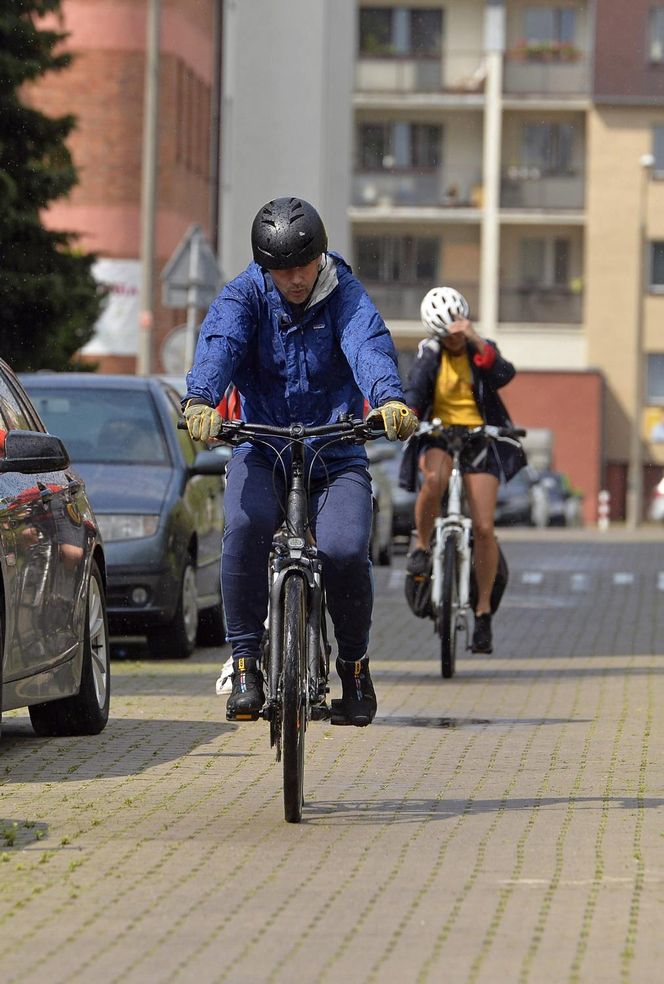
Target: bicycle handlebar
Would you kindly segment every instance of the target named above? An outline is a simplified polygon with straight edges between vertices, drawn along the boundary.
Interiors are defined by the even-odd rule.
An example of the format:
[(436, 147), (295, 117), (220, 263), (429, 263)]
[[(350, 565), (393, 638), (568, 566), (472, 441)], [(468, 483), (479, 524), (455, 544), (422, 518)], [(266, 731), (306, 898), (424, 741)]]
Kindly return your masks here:
[[(314, 437), (327, 437), (350, 443), (359, 444), (385, 437), (385, 429), (381, 427), (376, 428), (368, 425), (366, 421), (359, 418), (342, 416), (337, 422), (321, 425), (309, 426), (299, 423), (294, 423), (286, 427), (281, 427), (268, 424), (255, 424), (239, 420), (223, 421), (221, 431), (210, 443), (240, 444), (245, 440), (257, 440), (268, 437), (276, 437), (294, 441), (298, 441)], [(188, 429), (185, 420), (179, 419), (177, 429)]]
[[(493, 441), (502, 437), (513, 438), (523, 437), (527, 435), (527, 430), (523, 428), (517, 428), (485, 424), (468, 429), (465, 436), (469, 439), (473, 437), (482, 435), (487, 437)], [(417, 434), (422, 435), (433, 434), (434, 436), (449, 433), (457, 433), (451, 427), (443, 425), (441, 421), (436, 419), (430, 422), (421, 422), (418, 428)]]

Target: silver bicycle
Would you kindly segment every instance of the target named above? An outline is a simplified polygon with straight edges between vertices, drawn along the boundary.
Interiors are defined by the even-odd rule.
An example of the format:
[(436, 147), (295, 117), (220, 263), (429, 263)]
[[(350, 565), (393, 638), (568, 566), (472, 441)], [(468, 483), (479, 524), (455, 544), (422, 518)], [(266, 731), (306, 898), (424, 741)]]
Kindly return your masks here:
[(435, 632), (440, 640), (441, 671), (443, 678), (450, 679), (455, 673), (458, 633), (465, 632), (466, 649), (470, 648), (470, 636), (468, 618), (471, 608), (472, 566), (472, 521), (462, 510), (463, 480), (461, 466), (461, 454), (473, 445), (477, 445), (479, 456), (489, 452), (487, 444), (498, 439), (512, 441), (527, 434), (523, 429), (485, 425), (472, 428), (445, 427), (439, 419), (421, 423), (417, 434), (444, 438), (452, 461), (452, 467), (448, 483), (446, 511), (436, 518), (432, 540), (431, 611)]

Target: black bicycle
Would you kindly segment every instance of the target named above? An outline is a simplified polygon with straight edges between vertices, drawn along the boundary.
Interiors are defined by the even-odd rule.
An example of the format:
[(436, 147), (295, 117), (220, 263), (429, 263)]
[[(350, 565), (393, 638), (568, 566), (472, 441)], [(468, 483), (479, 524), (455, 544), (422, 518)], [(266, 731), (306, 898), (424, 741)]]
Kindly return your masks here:
[[(333, 724), (348, 724), (340, 699), (327, 702), (331, 647), (328, 639), (322, 566), (310, 529), (308, 511), (308, 485), (305, 460), (305, 439), (326, 438), (325, 447), (335, 442), (358, 444), (384, 436), (384, 430), (370, 429), (364, 421), (343, 415), (336, 423), (312, 427), (296, 424), (286, 428), (240, 421), (225, 422), (216, 442), (238, 445), (246, 442), (265, 446), (270, 438), (285, 439), (285, 450), (290, 450), (291, 460), (284, 523), (273, 540), (269, 570), (270, 582), (268, 627), (263, 641), (261, 664), (266, 683), (266, 701), (260, 715), (269, 722), (271, 746), (276, 749), (276, 762), (283, 761), (284, 812), (286, 821), (296, 823), (302, 820), (305, 736), (309, 720), (328, 720)], [(274, 468), (283, 467), (283, 451), (278, 453)]]

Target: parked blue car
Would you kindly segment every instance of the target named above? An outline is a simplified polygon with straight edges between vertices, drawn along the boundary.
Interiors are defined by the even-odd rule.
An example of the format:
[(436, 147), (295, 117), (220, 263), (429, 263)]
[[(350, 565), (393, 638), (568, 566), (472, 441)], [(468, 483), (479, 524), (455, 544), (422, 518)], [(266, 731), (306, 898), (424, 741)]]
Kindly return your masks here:
[(34, 373), (21, 378), (49, 430), (63, 439), (76, 468), (83, 478), (103, 535), (106, 550), (108, 615), (112, 635), (146, 635), (150, 654), (160, 657), (189, 657), (198, 642), (220, 646), (225, 638), (219, 572), (223, 523), (223, 457), (192, 441), (186, 430), (176, 430), (181, 411), (179, 394), (161, 378), (84, 373)]

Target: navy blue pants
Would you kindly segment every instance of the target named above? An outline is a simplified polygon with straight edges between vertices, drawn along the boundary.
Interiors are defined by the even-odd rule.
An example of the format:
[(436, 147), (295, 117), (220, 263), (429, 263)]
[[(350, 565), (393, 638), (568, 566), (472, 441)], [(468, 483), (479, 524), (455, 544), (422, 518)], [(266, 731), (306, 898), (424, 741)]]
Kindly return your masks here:
[[(232, 645), (233, 657), (257, 656), (268, 608), (268, 562), (273, 536), (282, 522), (286, 493), (283, 471), (255, 449), (242, 450), (229, 461), (224, 502), (225, 526), (221, 567), (221, 577), (228, 638)], [(322, 563), (328, 609), (333, 623), (340, 658), (350, 660), (360, 659), (367, 651), (373, 601), (373, 585), (369, 549), (372, 520), (372, 500), (370, 476), (365, 468), (352, 466), (330, 476), (329, 481), (312, 485), (309, 506), (309, 519)]]

